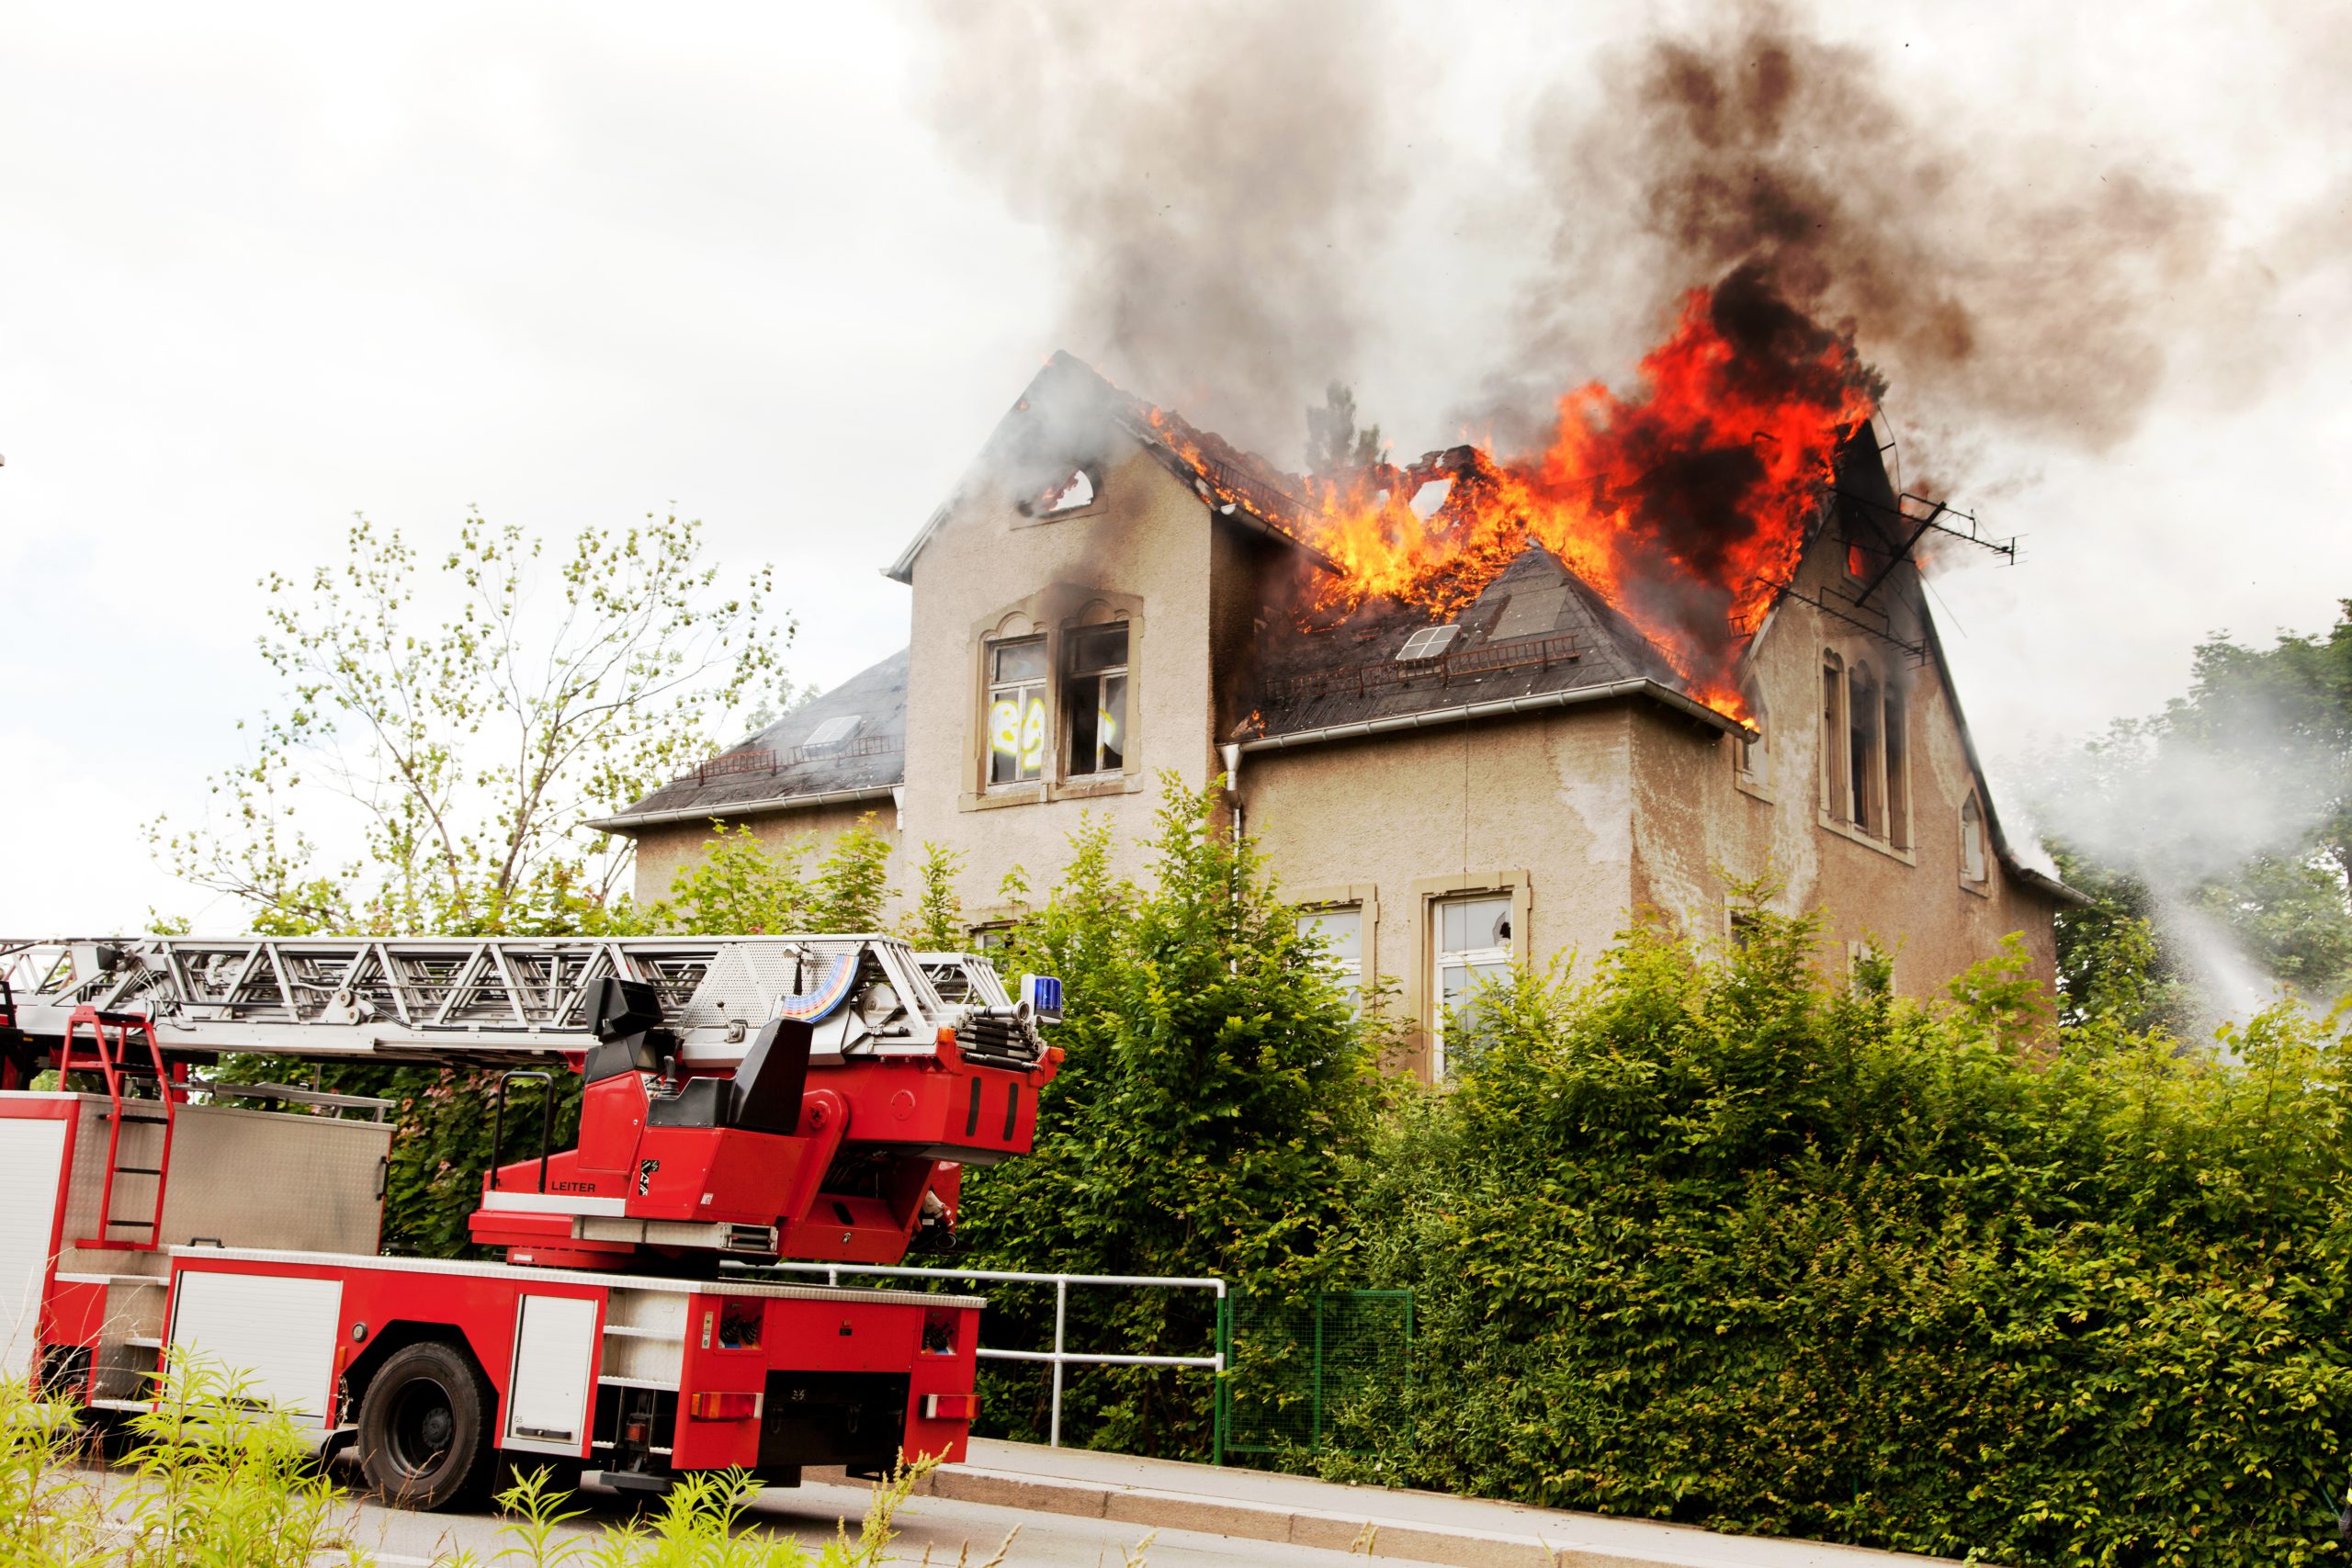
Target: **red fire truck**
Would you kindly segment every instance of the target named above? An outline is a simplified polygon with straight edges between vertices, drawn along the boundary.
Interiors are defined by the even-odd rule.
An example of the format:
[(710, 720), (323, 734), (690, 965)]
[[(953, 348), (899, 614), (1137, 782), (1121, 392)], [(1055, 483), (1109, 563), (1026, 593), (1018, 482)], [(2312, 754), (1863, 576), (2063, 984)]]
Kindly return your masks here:
[[(903, 1454), (962, 1458), (973, 1414), (977, 1298), (830, 1287), (759, 1272), (778, 1258), (886, 1264), (952, 1234), (961, 1169), (1029, 1150), (1038, 1093), (1060, 1060), (1039, 1029), (1059, 1016), (1058, 982), (1027, 976), (1013, 1000), (983, 958), (918, 953), (885, 935), (673, 939), (198, 939), (0, 942), (0, 1177), (17, 1198), (0, 1209), (0, 1375), (28, 1376), (100, 1412), (146, 1409), (155, 1374), (172, 1352), (209, 1357), (317, 1430), (326, 1452), (353, 1446), (370, 1483), (390, 1498), (433, 1509), (478, 1493), (501, 1454), (551, 1463), (611, 1485), (657, 1488), (684, 1471), (737, 1465), (782, 1485), (813, 1464), (876, 1473)], [(254, 1054), (314, 1061), (359, 1059), (495, 1071), (491, 1164), (469, 1229), (504, 1262), (458, 1262), (378, 1255), (391, 1134), (381, 1100), (198, 1075), (209, 1063)], [(576, 1139), (550, 1147), (560, 1073), (583, 1077)], [(68, 1089), (33, 1090), (33, 1076), (52, 1067)]]

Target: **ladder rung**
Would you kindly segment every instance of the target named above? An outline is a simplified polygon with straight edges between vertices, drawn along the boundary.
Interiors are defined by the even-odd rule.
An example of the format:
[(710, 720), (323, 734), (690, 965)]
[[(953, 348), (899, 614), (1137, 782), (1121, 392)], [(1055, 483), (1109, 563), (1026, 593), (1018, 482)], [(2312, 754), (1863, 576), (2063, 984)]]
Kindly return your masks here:
[(127, 1226), (152, 1230), (155, 1228), (155, 1221), (125, 1220), (110, 1219), (105, 1223), (108, 1228)]
[(160, 1168), (118, 1167), (111, 1168), (116, 1175), (126, 1174), (158, 1176), (164, 1174)]
[(145, 1124), (169, 1124), (170, 1118), (164, 1116), (151, 1116), (124, 1114), (118, 1117), (119, 1122), (124, 1124), (141, 1123)]

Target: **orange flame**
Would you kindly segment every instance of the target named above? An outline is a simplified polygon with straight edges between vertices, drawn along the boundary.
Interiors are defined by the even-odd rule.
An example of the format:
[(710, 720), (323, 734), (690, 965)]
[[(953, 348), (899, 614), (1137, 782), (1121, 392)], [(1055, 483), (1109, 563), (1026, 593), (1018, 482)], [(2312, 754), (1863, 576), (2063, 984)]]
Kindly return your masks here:
[[(1698, 699), (1736, 717), (1745, 714), (1733, 672), (1739, 648), (1793, 570), (1842, 439), (1871, 416), (1883, 384), (1858, 357), (1849, 336), (1823, 330), (1778, 298), (1757, 272), (1742, 268), (1716, 287), (1686, 295), (1673, 333), (1641, 361), (1639, 393), (1622, 400), (1596, 382), (1566, 394), (1547, 451), (1503, 460), (1468, 447), (1402, 471), (1385, 465), (1340, 481), (1314, 481), (1304, 536), (1342, 569), (1312, 587), (1309, 612), (1317, 618), (1343, 616), (1371, 597), (1386, 596), (1442, 618), (1462, 610), (1531, 543), (1549, 549), (1653, 640)], [(1451, 478), (1444, 502), (1424, 519), (1410, 503), (1423, 482)]]

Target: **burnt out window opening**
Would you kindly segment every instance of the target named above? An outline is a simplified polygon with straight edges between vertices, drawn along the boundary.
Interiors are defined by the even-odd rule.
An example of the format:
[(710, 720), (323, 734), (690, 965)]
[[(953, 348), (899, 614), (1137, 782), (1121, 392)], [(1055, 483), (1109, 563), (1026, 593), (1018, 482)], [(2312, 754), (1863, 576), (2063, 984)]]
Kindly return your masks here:
[(1830, 820), (1844, 824), (1896, 850), (1910, 850), (1907, 705), (1902, 694), (1881, 682), (1865, 663), (1848, 668), (1836, 653), (1825, 650), (1822, 667), (1822, 811)]
[(987, 781), (989, 785), (1012, 784), (1042, 779), (1046, 739), (1046, 695), (1047, 663), (1046, 638), (1035, 637), (987, 644), (989, 681), (987, 733), (989, 749)]
[(1487, 981), (1507, 978), (1514, 957), (1511, 898), (1507, 892), (1440, 899), (1431, 906), (1431, 994), (1435, 1000), (1431, 1017), (1432, 1078), (1442, 1078), (1456, 1066), (1474, 1057), (1486, 1025), (1479, 993)]
[(1751, 687), (1743, 690), (1743, 699), (1748, 711), (1748, 724), (1753, 735), (1744, 734), (1737, 738), (1735, 753), (1737, 772), (1757, 785), (1769, 785), (1770, 773), (1767, 730), (1767, 710), (1760, 694)]
[(1123, 624), (1078, 629), (1067, 637), (1068, 664), (1063, 707), (1069, 716), (1070, 775), (1082, 776), (1121, 773), (1127, 743), (1127, 710), (1129, 627)]
[(1881, 748), (1881, 705), (1878, 685), (1866, 666), (1855, 668), (1849, 675), (1847, 700), (1849, 732), (1847, 758), (1850, 773), (1848, 798), (1851, 823), (1865, 834), (1884, 837), (1883, 759)]
[(1846, 718), (1846, 691), (1842, 661), (1833, 653), (1825, 653), (1822, 668), (1821, 780), (1823, 810), (1832, 821), (1850, 821), (1845, 757), (1848, 739)]
[(1901, 694), (1890, 685), (1884, 694), (1883, 732), (1885, 835), (1889, 844), (1897, 849), (1909, 849), (1910, 806), (1907, 772), (1908, 757), (1906, 705)]
[(1302, 938), (1320, 939), (1322, 946), (1317, 962), (1350, 999), (1352, 1013), (1361, 1014), (1362, 996), (1363, 910), (1360, 904), (1301, 909), (1296, 917), (1296, 931)]
[(1962, 876), (1971, 883), (1981, 883), (1986, 880), (1986, 871), (1983, 811), (1977, 796), (1973, 791), (1963, 802), (1960, 818)]
[(1091, 505), (1096, 498), (1098, 487), (1092, 472), (1087, 468), (1078, 466), (1050, 484), (1024, 509), (1033, 516), (1046, 517), (1079, 511)]

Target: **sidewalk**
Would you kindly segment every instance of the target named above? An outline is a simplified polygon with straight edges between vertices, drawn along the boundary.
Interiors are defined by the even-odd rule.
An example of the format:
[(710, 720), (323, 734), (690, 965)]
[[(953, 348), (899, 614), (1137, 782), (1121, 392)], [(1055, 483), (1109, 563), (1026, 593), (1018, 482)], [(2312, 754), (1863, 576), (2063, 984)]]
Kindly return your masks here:
[(1347, 1485), (1261, 1472), (976, 1438), (967, 1463), (936, 1470), (918, 1492), (945, 1499), (1358, 1553), (1378, 1558), (1482, 1568), (1849, 1568), (1950, 1561), (1836, 1545), (1717, 1534), (1689, 1527), (1541, 1509), (1438, 1494)]

